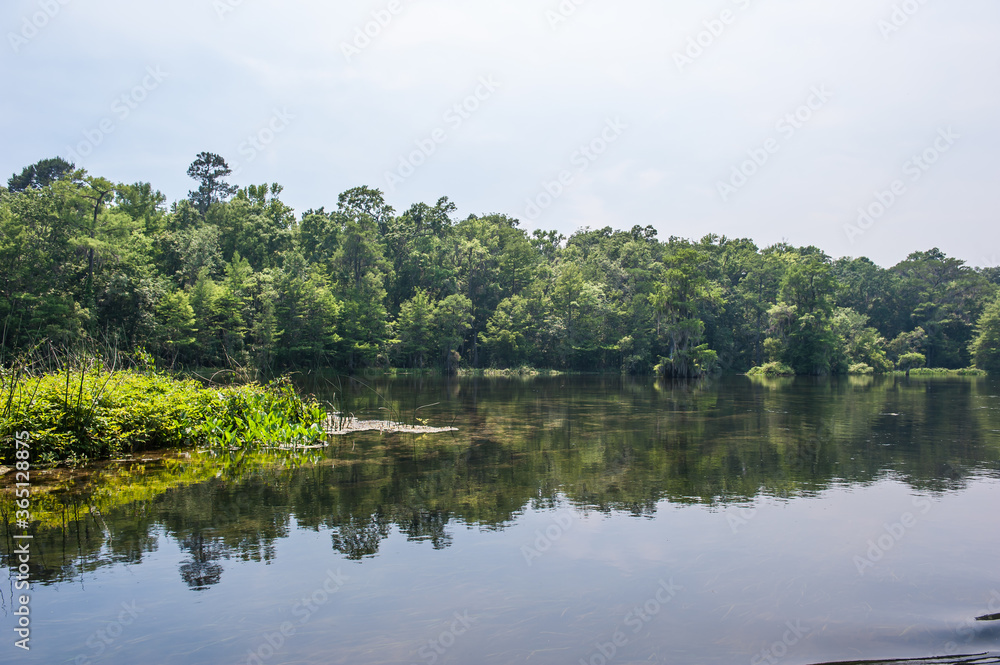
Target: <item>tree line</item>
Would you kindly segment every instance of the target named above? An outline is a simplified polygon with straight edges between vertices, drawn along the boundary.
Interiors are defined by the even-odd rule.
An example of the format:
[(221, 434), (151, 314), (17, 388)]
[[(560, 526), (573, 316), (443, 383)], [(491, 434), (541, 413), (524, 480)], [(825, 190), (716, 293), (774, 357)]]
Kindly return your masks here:
[(229, 185), (230, 168), (219, 154), (200, 153), (187, 171), (199, 186), (185, 199), (171, 203), (149, 183), (113, 183), (57, 158), (43, 160), (12, 176), (0, 193), (0, 349), (6, 356), (46, 342), (67, 347), (93, 343), (125, 350), (146, 349), (167, 367), (334, 368), (351, 372), (371, 368), (540, 368), (660, 373), (673, 377), (692, 377), (715, 371), (740, 372), (769, 363), (800, 374), (874, 373), (919, 366), (1000, 370), (1000, 268), (973, 268), (937, 249), (915, 252), (896, 265), (885, 269), (866, 258), (832, 258), (818, 248), (775, 244), (761, 249), (750, 239), (708, 235), (696, 241), (673, 236), (661, 241), (653, 227), (581, 229), (567, 238), (555, 231), (524, 231), (516, 218), (495, 214), (455, 219), (455, 205), (446, 197), (396, 213), (379, 190), (362, 186), (340, 193), (335, 207), (295, 212), (282, 201), (279, 184)]

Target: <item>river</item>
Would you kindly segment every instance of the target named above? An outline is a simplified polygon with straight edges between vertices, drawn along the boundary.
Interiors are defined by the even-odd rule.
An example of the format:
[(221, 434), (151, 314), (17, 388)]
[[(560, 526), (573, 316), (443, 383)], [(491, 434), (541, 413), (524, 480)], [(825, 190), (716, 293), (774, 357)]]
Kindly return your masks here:
[(0, 661), (31, 663), (267, 663), (600, 665), (650, 663), (749, 665), (969, 653), (1000, 649), (1000, 621), (975, 621), (1000, 609), (1000, 383), (993, 379), (875, 377), (756, 379), (727, 377), (692, 383), (662, 383), (650, 378), (571, 376), (523, 378), (346, 378), (308, 376), (299, 380), (344, 414), (458, 428), (456, 432), (423, 435), (369, 432), (335, 437), (328, 449), (280, 457), (169, 455), (43, 477), (52, 492), (39, 502), (31, 556), (31, 651), (13, 648), (16, 599), (12, 531), (5, 527), (3, 561), (12, 574), (2, 599)]

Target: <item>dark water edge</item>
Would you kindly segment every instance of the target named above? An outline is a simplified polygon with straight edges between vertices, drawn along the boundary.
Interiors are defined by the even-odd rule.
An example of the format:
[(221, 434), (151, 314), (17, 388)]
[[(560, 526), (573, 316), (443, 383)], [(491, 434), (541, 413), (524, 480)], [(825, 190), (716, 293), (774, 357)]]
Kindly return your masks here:
[[(407, 377), (352, 381), (328, 377), (303, 384), (348, 412), (459, 427), (458, 433), (431, 436), (362, 434), (345, 436), (313, 458), (151, 461), (64, 492), (48, 509), (48, 525), (36, 525), (32, 571), (36, 642), (27, 662), (135, 662), (261, 662), (429, 663), (772, 662), (803, 663), (997, 650), (998, 625), (974, 620), (1000, 606), (1000, 574), (995, 564), (1000, 538), (1000, 390), (993, 379), (873, 377), (752, 381), (741, 376), (679, 385), (616, 377), (562, 376), (518, 379)], [(3, 632), (11, 636), (13, 582), (0, 599)], [(12, 529), (4, 526), (4, 564), (12, 565)], [(0, 659), (23, 655), (0, 643)]]

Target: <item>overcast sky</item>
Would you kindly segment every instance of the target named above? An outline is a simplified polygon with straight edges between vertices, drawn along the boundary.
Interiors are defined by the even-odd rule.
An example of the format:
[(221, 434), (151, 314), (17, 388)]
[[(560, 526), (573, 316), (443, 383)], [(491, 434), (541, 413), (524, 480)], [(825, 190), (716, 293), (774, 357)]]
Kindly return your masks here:
[(660, 2), (649, 0), (365, 0), (339, 2), (254, 0), (5, 0), (0, 11), (3, 26), (0, 172), (5, 177), (40, 159), (58, 155), (114, 181), (149, 181), (173, 202), (195, 187), (185, 171), (200, 150), (219, 153), (238, 169), (235, 184), (277, 182), (285, 187), (282, 198), (297, 210), (336, 206), (337, 193), (361, 184), (382, 189), (397, 211), (447, 195), (463, 216), (496, 212), (518, 217), (526, 229), (630, 228), (651, 223), (661, 235), (697, 239), (709, 233), (754, 239), (761, 247), (781, 241), (818, 246), (833, 256), (867, 256), (884, 266), (935, 246), (976, 266), (1000, 264), (997, 204), (1000, 181), (1000, 4), (994, 0), (683, 0)]

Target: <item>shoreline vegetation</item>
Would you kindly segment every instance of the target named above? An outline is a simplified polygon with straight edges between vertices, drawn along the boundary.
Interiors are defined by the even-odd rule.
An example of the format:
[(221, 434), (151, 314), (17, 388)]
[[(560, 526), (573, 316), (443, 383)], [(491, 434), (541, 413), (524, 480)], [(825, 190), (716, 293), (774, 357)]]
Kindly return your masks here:
[[(865, 364), (862, 363), (850, 366), (846, 375), (854, 376), (894, 375), (899, 376), (962, 376), (983, 377), (989, 375), (987, 371), (973, 367), (953, 369), (939, 368), (917, 367), (876, 372), (873, 368)], [(797, 374), (793, 368), (783, 363), (775, 361), (751, 369), (744, 374), (749, 377), (793, 377)]]
[[(225, 385), (156, 370), (149, 354), (139, 354), (129, 367), (108, 367), (100, 356), (77, 356), (45, 371), (26, 363), (0, 369), (0, 463), (13, 464), (16, 432), (31, 433), (33, 464), (40, 467), (73, 466), (150, 452), (177, 451), (262, 453), (315, 450), (328, 447), (335, 436), (368, 431), (428, 434), (458, 431), (455, 427), (401, 422), (398, 417), (387, 420), (361, 419), (350, 413), (340, 413), (334, 404), (321, 404), (311, 395), (301, 395), (287, 375), (262, 384), (245, 375), (233, 379), (230, 372), (222, 373), (236, 382)], [(523, 366), (512, 370), (462, 370), (459, 377), (530, 379), (541, 376), (570, 376), (581, 373), (540, 370)], [(909, 372), (893, 371), (885, 375), (924, 377), (955, 376), (986, 376), (986, 372), (975, 369), (913, 368)], [(750, 379), (794, 377), (793, 368), (775, 361), (745, 373)], [(852, 371), (851, 375), (872, 376), (874, 371)], [(435, 373), (425, 369), (420, 374)]]
[[(519, 220), (499, 213), (455, 219), (456, 206), (446, 197), (397, 212), (378, 189), (359, 186), (339, 194), (334, 207), (295, 212), (282, 201), (280, 184), (239, 186), (226, 182), (233, 173), (222, 156), (203, 151), (187, 169), (198, 188), (172, 204), (149, 183), (114, 183), (56, 157), (26, 167), (0, 190), (0, 449), (9, 460), (12, 432), (29, 431), (37, 438), (33, 460), (46, 463), (102, 459), (130, 451), (185, 446), (216, 448), (317, 446), (330, 433), (323, 425), (336, 408), (297, 393), (288, 378), (261, 384), (259, 378), (328, 371), (354, 376), (373, 372), (521, 378), (580, 373), (654, 374), (665, 380), (684, 380), (722, 374), (761, 376), (1000, 374), (1000, 267), (973, 268), (935, 248), (913, 252), (897, 265), (884, 269), (865, 257), (834, 259), (815, 246), (770, 245), (710, 234), (696, 241), (673, 236), (661, 240), (653, 227), (581, 229), (567, 237), (554, 230), (524, 230)], [(379, 428), (402, 428), (395, 415)], [(62, 359), (56, 349), (83, 349)]]
[[(39, 367), (43, 360), (17, 362), (10, 367), (0, 367), (0, 462), (14, 464), (16, 433), (29, 432), (33, 468), (82, 464), (152, 451), (195, 450), (202, 452), (229, 452), (301, 451), (326, 447), (333, 436), (363, 431), (423, 433), (455, 432), (455, 428), (407, 424), (390, 420), (360, 420), (351, 414), (339, 414), (334, 404), (320, 404), (312, 395), (301, 395), (287, 375), (262, 384), (244, 375), (225, 385), (155, 370), (150, 355), (142, 353), (132, 359), (116, 356), (111, 364), (99, 355), (75, 355), (47, 361), (53, 367)], [(229, 371), (221, 374), (232, 379)]]
[(76, 464), (148, 451), (201, 448), (219, 450), (235, 448), (249, 450), (305, 448), (319, 444), (326, 436), (327, 409), (313, 398), (300, 396), (287, 376), (263, 385), (253, 381), (234, 385), (207, 385), (195, 379), (169, 375), (155, 370), (145, 354), (131, 367), (108, 366), (101, 357), (74, 358), (42, 371), (26, 363), (0, 369), (0, 454), (7, 463), (13, 458), (15, 432), (30, 433), (33, 465)]

